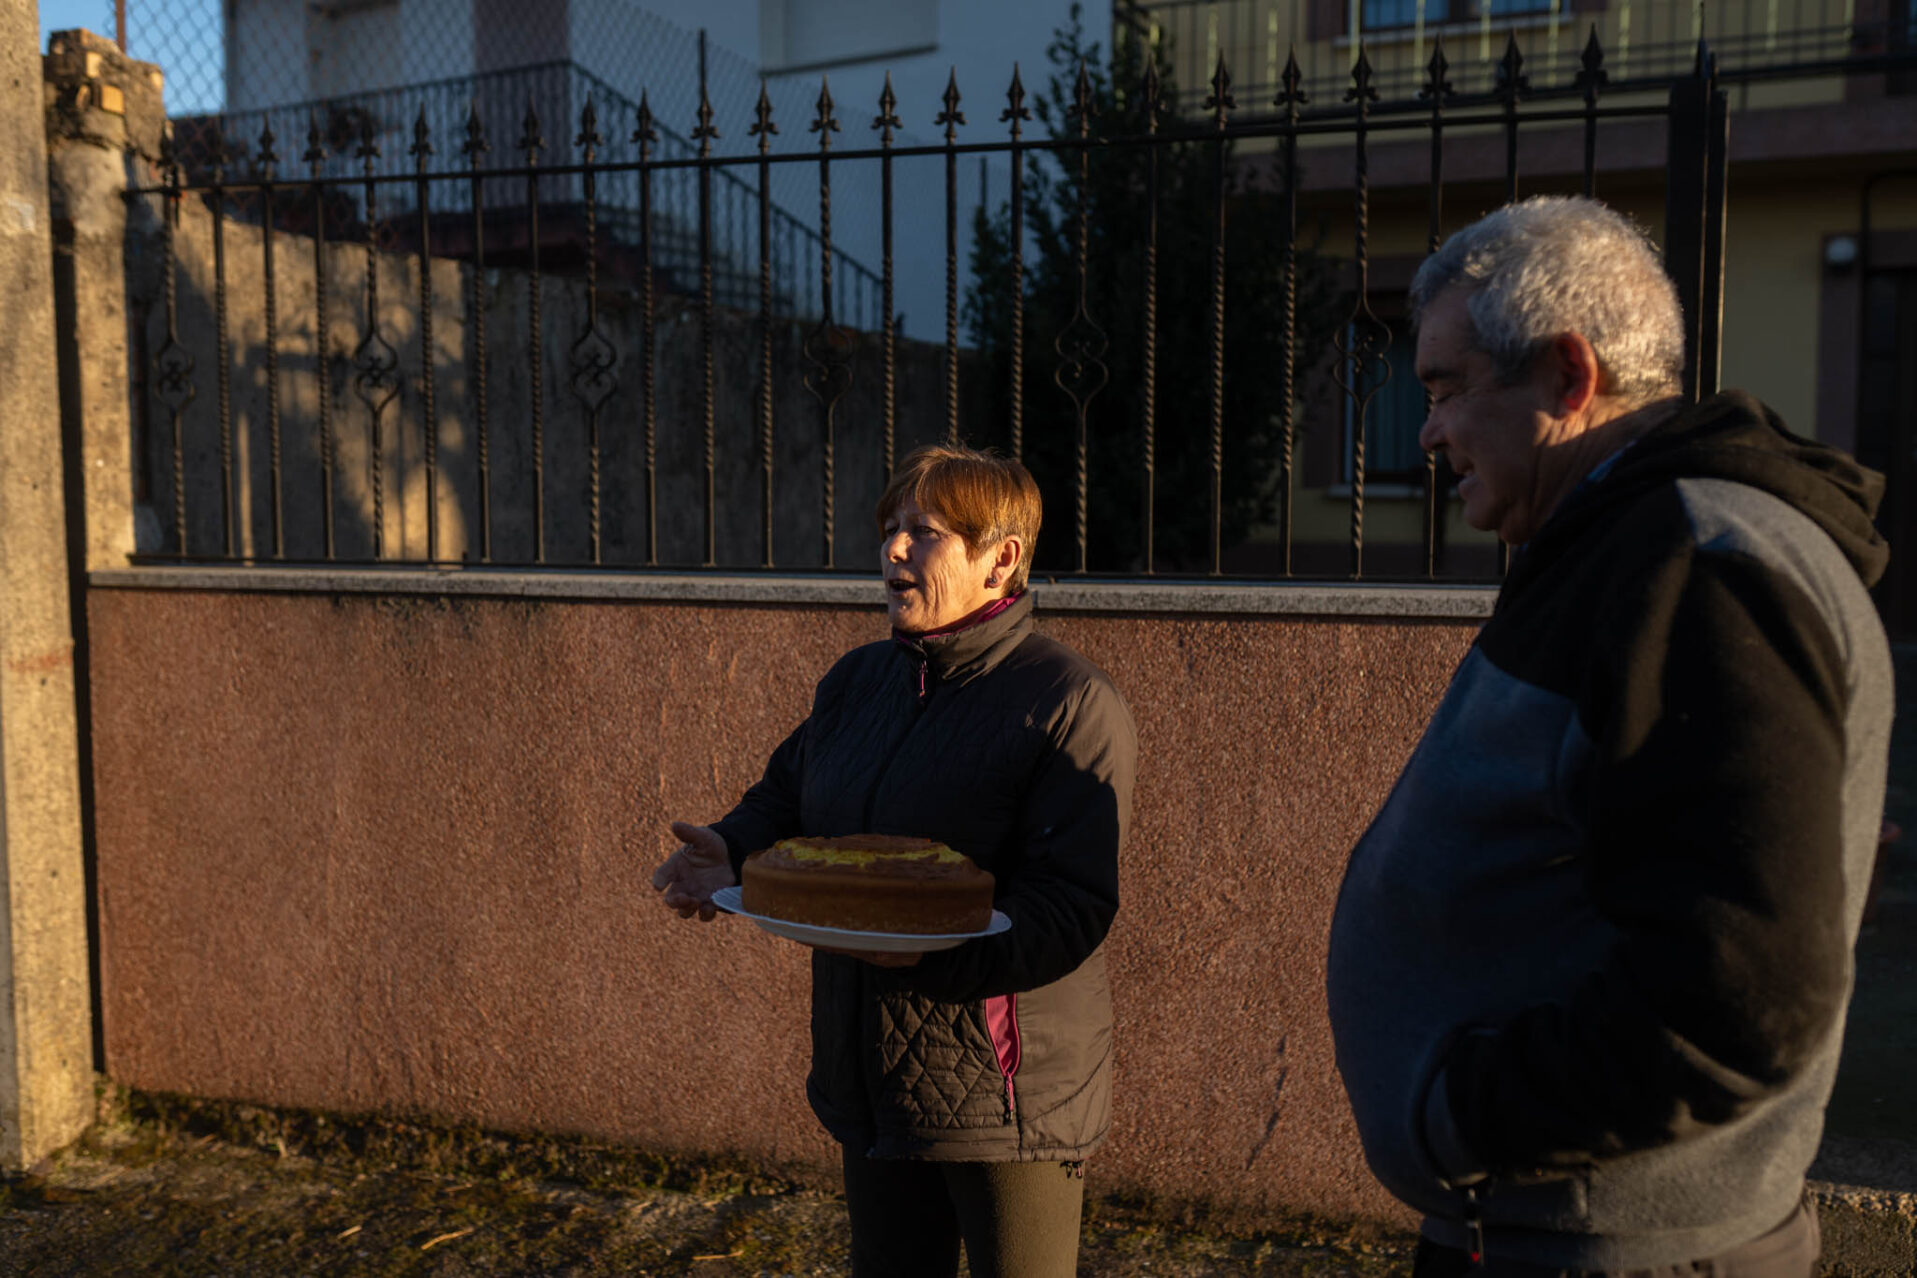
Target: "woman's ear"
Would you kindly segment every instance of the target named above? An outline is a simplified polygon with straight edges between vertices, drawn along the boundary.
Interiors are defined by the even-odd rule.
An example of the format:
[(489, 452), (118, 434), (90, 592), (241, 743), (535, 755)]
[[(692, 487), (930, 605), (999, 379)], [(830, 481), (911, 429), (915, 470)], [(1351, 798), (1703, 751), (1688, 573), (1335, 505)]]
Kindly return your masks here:
[(1007, 582), (1022, 559), (1023, 546), (1021, 541), (1016, 537), (1003, 540), (991, 554), (987, 581), (988, 587), (994, 588)]

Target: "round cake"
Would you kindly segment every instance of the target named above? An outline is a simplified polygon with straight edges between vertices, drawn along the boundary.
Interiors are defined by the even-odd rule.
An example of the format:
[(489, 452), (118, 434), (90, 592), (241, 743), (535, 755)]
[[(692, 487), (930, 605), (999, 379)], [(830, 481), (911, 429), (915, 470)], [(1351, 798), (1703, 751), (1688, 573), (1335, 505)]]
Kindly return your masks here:
[(991, 919), (994, 877), (954, 849), (927, 839), (865, 834), (830, 838), (792, 838), (749, 856), (743, 866), (741, 904), (747, 913), (789, 922), (859, 931), (916, 934), (950, 934), (982, 931)]

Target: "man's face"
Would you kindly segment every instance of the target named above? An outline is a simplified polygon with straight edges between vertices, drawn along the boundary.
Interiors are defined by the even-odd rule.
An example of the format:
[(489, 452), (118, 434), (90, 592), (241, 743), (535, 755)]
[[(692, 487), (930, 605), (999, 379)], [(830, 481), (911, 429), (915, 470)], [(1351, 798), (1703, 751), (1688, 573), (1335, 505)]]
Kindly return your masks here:
[(1443, 449), (1458, 476), (1465, 521), (1474, 528), (1496, 532), (1507, 544), (1521, 544), (1538, 531), (1558, 494), (1547, 455), (1560, 420), (1553, 416), (1552, 379), (1546, 361), (1514, 384), (1501, 383), (1490, 357), (1476, 347), (1474, 331), (1466, 309), (1467, 290), (1452, 285), (1426, 307), (1420, 323), (1416, 355), (1417, 375), (1434, 397), (1429, 416), (1419, 434), (1419, 445), (1428, 450)]

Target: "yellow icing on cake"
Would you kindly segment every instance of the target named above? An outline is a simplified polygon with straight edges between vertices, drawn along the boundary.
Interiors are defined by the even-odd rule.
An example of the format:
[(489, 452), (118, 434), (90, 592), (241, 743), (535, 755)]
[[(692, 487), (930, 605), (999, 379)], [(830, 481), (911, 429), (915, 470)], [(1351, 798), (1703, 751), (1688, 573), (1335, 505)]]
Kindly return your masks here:
[(931, 848), (909, 851), (884, 851), (873, 849), (845, 849), (825, 848), (787, 841), (780, 844), (797, 861), (843, 865), (868, 866), (881, 859), (902, 860), (929, 860), (943, 864), (954, 864), (964, 860), (963, 854), (946, 847)]

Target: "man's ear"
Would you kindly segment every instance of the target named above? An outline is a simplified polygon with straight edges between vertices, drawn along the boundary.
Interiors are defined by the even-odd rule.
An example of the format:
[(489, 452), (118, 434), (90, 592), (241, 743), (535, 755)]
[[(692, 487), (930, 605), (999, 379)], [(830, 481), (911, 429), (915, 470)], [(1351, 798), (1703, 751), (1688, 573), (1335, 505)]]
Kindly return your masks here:
[(1568, 417), (1582, 413), (1601, 392), (1602, 370), (1592, 345), (1581, 333), (1567, 330), (1551, 340), (1546, 357), (1552, 374), (1552, 395), (1559, 414)]

